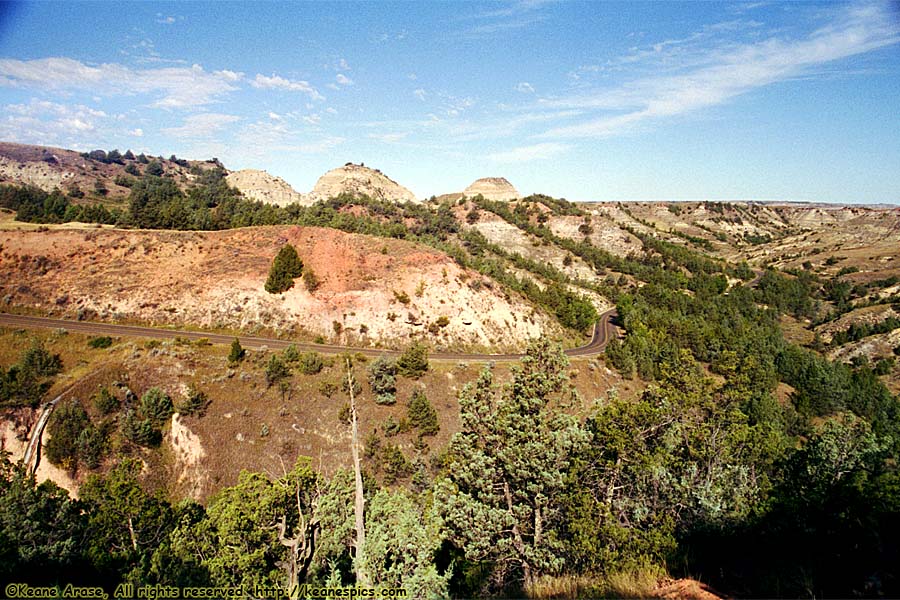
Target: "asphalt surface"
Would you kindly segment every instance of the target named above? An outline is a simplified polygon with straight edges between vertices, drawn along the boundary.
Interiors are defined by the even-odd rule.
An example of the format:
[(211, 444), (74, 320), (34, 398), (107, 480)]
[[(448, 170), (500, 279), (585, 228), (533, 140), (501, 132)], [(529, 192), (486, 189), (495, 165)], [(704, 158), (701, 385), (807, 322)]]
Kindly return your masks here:
[[(169, 339), (178, 337), (194, 340), (205, 339), (214, 344), (231, 344), (235, 336), (231, 335), (174, 329), (112, 324), (0, 313), (0, 326), (30, 329), (59, 329), (98, 336), (132, 337), (158, 339)], [(382, 349), (318, 344), (273, 338), (238, 335), (242, 347), (257, 349), (264, 348), (279, 350), (292, 345), (303, 351), (316, 351), (324, 354), (359, 353), (369, 357), (385, 355), (398, 355), (399, 351)], [(566, 350), (566, 354), (571, 357), (588, 357), (602, 353), (611, 338), (618, 335), (616, 327), (610, 322), (616, 310), (601, 313), (599, 321), (595, 324), (591, 341), (586, 345)], [(508, 361), (521, 359), (522, 354), (486, 354), (451, 352), (431, 352), (428, 359), (454, 361)]]

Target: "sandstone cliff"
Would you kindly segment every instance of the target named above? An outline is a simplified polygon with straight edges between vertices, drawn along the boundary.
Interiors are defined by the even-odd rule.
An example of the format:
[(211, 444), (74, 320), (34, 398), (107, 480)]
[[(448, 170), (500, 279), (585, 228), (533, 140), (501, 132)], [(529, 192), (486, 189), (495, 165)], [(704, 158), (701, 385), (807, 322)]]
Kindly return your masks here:
[(473, 197), (479, 195), (483, 196), (486, 200), (514, 200), (522, 198), (515, 187), (506, 179), (502, 177), (488, 177), (479, 179), (471, 184), (464, 190), (463, 194), (468, 197)]
[(405, 201), (418, 202), (413, 192), (384, 175), (381, 171), (352, 163), (348, 163), (342, 167), (329, 171), (319, 178), (310, 195), (316, 200), (324, 200), (344, 193), (354, 195), (363, 195), (382, 200), (405, 202)]
[(316, 201), (307, 194), (302, 194), (293, 189), (286, 181), (265, 171), (248, 169), (228, 173), (227, 180), (229, 185), (238, 189), (248, 198), (279, 206), (285, 206), (295, 203), (303, 205), (311, 205)]

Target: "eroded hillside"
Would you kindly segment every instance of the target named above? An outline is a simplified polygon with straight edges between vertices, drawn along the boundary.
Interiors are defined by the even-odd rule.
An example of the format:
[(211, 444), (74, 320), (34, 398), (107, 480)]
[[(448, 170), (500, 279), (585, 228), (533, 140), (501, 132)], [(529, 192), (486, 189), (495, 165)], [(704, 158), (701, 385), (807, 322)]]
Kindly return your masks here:
[[(274, 332), (311, 339), (319, 336), (334, 343), (397, 346), (415, 337), (426, 338), (433, 347), (464, 348), (521, 349), (527, 340), (542, 334), (561, 334), (560, 328), (544, 312), (490, 284), (479, 274), (462, 268), (443, 253), (407, 242), (346, 233), (332, 229), (288, 226), (209, 232), (176, 232), (99, 229), (0, 232), (0, 272), (3, 282), (0, 296), (5, 306), (20, 306), (72, 318), (137, 321), (146, 323)], [(320, 282), (312, 292), (300, 280), (284, 294), (268, 294), (263, 288), (272, 260), (283, 244), (294, 244), (305, 266)]]

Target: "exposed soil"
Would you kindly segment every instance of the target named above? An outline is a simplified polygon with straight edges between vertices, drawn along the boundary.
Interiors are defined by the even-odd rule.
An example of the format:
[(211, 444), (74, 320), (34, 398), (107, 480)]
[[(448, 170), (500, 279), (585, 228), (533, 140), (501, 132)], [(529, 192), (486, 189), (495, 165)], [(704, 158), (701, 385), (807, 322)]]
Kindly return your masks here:
[[(463, 270), (445, 254), (407, 242), (345, 233), (331, 229), (285, 226), (250, 228), (216, 232), (190, 232), (52, 228), (46, 231), (0, 231), (0, 304), (23, 306), (60, 316), (235, 329), (250, 332), (286, 332), (309, 339), (318, 335), (335, 344), (404, 346), (413, 337), (426, 338), (435, 348), (521, 350), (527, 341), (542, 332), (560, 336), (561, 330), (547, 314), (491, 285), (471, 285), (484, 279), (477, 273)], [(262, 289), (272, 260), (280, 247), (286, 243), (294, 244), (306, 268), (315, 273), (321, 285), (310, 293), (299, 278), (291, 290), (273, 296)], [(428, 332), (428, 325), (445, 316), (449, 322), (434, 334)]]

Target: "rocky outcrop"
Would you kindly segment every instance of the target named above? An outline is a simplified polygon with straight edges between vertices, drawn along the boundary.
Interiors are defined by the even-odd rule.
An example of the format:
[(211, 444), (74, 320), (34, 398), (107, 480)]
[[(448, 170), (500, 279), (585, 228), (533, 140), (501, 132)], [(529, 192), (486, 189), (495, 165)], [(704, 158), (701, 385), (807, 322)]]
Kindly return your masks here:
[(342, 167), (329, 171), (319, 178), (310, 195), (314, 200), (325, 200), (343, 194), (362, 196), (367, 196), (375, 199), (402, 202), (419, 202), (413, 192), (384, 175), (381, 171), (352, 163), (348, 163)]
[(0, 155), (0, 182), (7, 182), (19, 184), (33, 185), (45, 191), (52, 191), (75, 177), (74, 173), (62, 171), (48, 162), (41, 161), (29, 162), (19, 162)]
[(506, 179), (502, 177), (488, 177), (476, 180), (464, 190), (463, 194), (468, 197), (473, 197), (479, 195), (483, 196), (486, 200), (516, 200), (521, 198), (515, 187)]
[(293, 189), (286, 181), (265, 171), (248, 169), (230, 173), (226, 179), (229, 185), (238, 189), (248, 198), (277, 206), (285, 206), (296, 203), (303, 205), (311, 205), (316, 201), (307, 194), (302, 194)]

